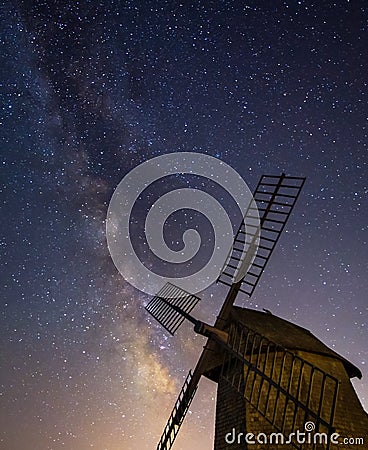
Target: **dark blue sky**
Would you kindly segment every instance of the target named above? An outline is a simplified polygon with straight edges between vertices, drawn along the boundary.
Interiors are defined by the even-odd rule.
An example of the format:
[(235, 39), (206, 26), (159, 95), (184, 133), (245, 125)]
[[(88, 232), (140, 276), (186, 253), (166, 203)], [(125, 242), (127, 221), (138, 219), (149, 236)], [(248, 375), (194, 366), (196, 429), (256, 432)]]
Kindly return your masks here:
[[(9, 450), (30, 449), (107, 450), (153, 449), (187, 371), (193, 366), (204, 342), (187, 326), (171, 339), (147, 315), (142, 306), (147, 299), (124, 281), (112, 263), (106, 244), (104, 222), (110, 197), (122, 177), (138, 164), (154, 156), (177, 151), (205, 152), (233, 166), (253, 189), (262, 173), (288, 174), (307, 177), (306, 185), (274, 255), (251, 300), (241, 304), (270, 310), (307, 328), (363, 371), (363, 380), (354, 384), (367, 409), (367, 328), (368, 324), (367, 281), (367, 93), (367, 7), (364, 1), (213, 2), (131, 1), (5, 2), (1, 7), (1, 59), (0, 70), (1, 124), (2, 290), (0, 298), (1, 372), (0, 448)], [(215, 389), (210, 382), (203, 382), (176, 449), (212, 449)], [(206, 290), (198, 315), (213, 322), (225, 291), (221, 286)]]

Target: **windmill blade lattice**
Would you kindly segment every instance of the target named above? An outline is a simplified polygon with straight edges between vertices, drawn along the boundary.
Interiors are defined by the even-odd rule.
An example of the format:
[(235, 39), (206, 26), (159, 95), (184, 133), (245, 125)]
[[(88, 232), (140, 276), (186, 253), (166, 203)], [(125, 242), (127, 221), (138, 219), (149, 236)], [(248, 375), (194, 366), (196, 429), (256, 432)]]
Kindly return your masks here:
[(193, 378), (192, 372), (190, 371), (184, 383), (174, 407), (165, 427), (160, 440), (157, 446), (157, 450), (169, 450), (172, 446), (191, 403), (197, 388), (196, 378)]
[[(292, 352), (271, 341), (260, 334), (237, 322), (233, 322), (230, 327), (229, 335), (220, 382), (227, 381), (278, 431), (286, 436), (298, 429), (303, 431), (305, 422), (312, 421), (315, 425), (316, 432), (323, 432), (330, 436), (335, 430), (333, 426), (339, 382), (336, 378)], [(302, 448), (301, 444), (292, 441), (291, 445), (298, 449)]]
[[(145, 308), (169, 333), (173, 335), (183, 322), (185, 318), (185, 314), (189, 314), (196, 305), (200, 299), (200, 298), (170, 283), (166, 283), (163, 287), (151, 300)], [(176, 311), (172, 306), (180, 308), (181, 312)]]
[[(290, 177), (283, 174), (281, 176), (263, 175), (258, 184), (253, 196), (254, 200), (250, 204), (236, 235), (233, 246), (224, 265), (224, 269), (218, 279), (219, 282), (229, 286), (241, 281), (240, 291), (251, 296), (262, 274), (291, 213), (305, 181), (305, 177)], [(250, 254), (253, 254), (251, 246), (258, 245), (258, 251), (253, 261), (248, 260)], [(260, 229), (253, 226), (252, 222), (258, 211), (260, 222)]]

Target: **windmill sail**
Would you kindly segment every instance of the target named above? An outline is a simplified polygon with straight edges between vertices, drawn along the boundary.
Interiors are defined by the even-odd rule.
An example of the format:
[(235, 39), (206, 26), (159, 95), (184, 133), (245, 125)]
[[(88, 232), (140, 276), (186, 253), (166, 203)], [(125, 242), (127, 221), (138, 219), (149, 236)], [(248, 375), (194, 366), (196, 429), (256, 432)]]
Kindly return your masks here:
[(157, 446), (157, 450), (169, 450), (172, 446), (191, 403), (197, 388), (197, 377), (194, 378), (192, 372), (190, 371), (184, 383), (164, 430), (160, 440)]
[(200, 298), (170, 283), (166, 283), (163, 287), (151, 300), (145, 308), (169, 333), (173, 335), (196, 305), (200, 299)]
[[(290, 177), (283, 174), (281, 176), (263, 175), (260, 180), (253, 196), (254, 200), (250, 204), (236, 235), (232, 248), (225, 263), (224, 269), (217, 281), (232, 287), (234, 283), (242, 282), (239, 290), (251, 296), (282, 232), (291, 213), (305, 181), (304, 177)], [(258, 212), (259, 216), (260, 229), (251, 224)], [(254, 255), (256, 245), (258, 249), (255, 258)]]
[[(238, 322), (233, 322), (230, 327), (229, 338), (222, 368), (221, 383), (224, 379), (233, 386), (246, 400), (255, 409), (273, 426), (275, 430), (287, 436), (297, 430), (304, 431), (304, 424), (309, 421), (314, 422), (316, 432), (323, 432), (330, 436), (335, 430), (333, 425), (339, 381), (331, 375), (292, 352)], [(290, 443), (299, 450), (303, 447), (295, 441)]]

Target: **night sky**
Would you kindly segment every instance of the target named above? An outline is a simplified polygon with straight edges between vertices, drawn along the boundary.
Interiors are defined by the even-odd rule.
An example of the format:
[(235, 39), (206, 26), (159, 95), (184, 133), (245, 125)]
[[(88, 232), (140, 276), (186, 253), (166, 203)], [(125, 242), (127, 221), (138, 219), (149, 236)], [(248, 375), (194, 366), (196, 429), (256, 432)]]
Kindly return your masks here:
[[(271, 311), (306, 328), (361, 369), (364, 378), (353, 383), (364, 406), (368, 409), (367, 193), (368, 8), (365, 1), (224, 1), (22, 1), (4, 1), (1, 7), (0, 93), (1, 97), (1, 224), (0, 367), (0, 450), (153, 450), (156, 445), (187, 372), (193, 367), (206, 340), (195, 335), (190, 325), (185, 325), (171, 338), (143, 309), (149, 298), (128, 284), (114, 266), (107, 248), (104, 223), (110, 198), (123, 176), (143, 161), (169, 152), (203, 152), (221, 159), (239, 172), (253, 191), (261, 173), (307, 176), (305, 187), (270, 262), (251, 300), (240, 297), (238, 304)], [(203, 379), (175, 446), (177, 450), (212, 449), (216, 385)], [(202, 301), (195, 311), (198, 317), (213, 323), (227, 290), (216, 284), (201, 293)], [(172, 185), (189, 181), (170, 179)], [(169, 227), (174, 232), (176, 220)]]

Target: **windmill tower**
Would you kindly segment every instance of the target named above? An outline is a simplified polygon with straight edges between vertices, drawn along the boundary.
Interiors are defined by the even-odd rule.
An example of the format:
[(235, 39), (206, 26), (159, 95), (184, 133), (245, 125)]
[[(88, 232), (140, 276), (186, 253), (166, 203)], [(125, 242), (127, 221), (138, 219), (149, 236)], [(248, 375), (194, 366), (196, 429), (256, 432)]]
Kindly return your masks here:
[[(233, 245), (218, 281), (228, 286), (229, 290), (216, 321), (212, 326), (196, 319), (190, 314), (200, 298), (168, 282), (145, 308), (172, 336), (186, 318), (194, 325), (194, 331), (207, 337), (207, 342), (194, 370), (189, 372), (158, 444), (156, 450), (170, 450), (173, 444), (196, 391), (200, 379), (203, 375), (218, 384), (216, 410), (215, 439), (214, 450), (241, 449), (276, 449), (288, 444), (297, 449), (326, 449), (341, 448), (340, 437), (361, 438), (368, 446), (368, 416), (364, 411), (350, 381), (352, 377), (362, 377), (359, 369), (326, 346), (307, 330), (271, 314), (234, 306), (237, 295), (241, 292), (251, 296), (263, 272), (296, 202), (304, 183), (305, 178), (282, 176), (262, 176), (253, 195), (254, 201), (249, 207), (236, 235)], [(245, 219), (253, 216), (259, 210), (260, 226), (252, 227)], [(251, 247), (258, 243), (256, 258), (250, 260)], [(247, 234), (251, 236), (250, 242), (245, 239)], [(347, 404), (350, 412), (347, 417)]]

